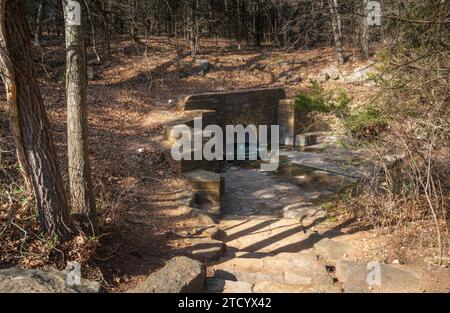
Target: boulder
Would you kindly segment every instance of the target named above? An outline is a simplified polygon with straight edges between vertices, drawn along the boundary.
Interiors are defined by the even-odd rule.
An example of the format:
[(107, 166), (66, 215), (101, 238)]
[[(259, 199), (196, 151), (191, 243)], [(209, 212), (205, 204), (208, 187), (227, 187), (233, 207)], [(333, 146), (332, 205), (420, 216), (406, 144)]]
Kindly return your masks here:
[(81, 279), (81, 285), (71, 285), (67, 284), (69, 271), (59, 271), (55, 269), (45, 271), (34, 269), (27, 269), (11, 268), (9, 269), (0, 270), (0, 293), (98, 293), (100, 289), (99, 283), (83, 279)]
[(317, 80), (320, 82), (324, 82), (331, 79), (332, 80), (336, 80), (340, 79), (342, 75), (338, 68), (336, 66), (332, 65), (327, 67), (318, 75)]
[(200, 59), (198, 59), (194, 61), (194, 63), (191, 72), (194, 75), (200, 75), (202, 76), (206, 74), (210, 71), (211, 67), (211, 65), (209, 61)]
[(197, 293), (204, 292), (206, 287), (206, 270), (203, 264), (195, 260), (182, 256), (170, 259), (164, 267), (150, 275), (145, 281), (141, 283), (135, 288), (128, 292), (133, 293)]

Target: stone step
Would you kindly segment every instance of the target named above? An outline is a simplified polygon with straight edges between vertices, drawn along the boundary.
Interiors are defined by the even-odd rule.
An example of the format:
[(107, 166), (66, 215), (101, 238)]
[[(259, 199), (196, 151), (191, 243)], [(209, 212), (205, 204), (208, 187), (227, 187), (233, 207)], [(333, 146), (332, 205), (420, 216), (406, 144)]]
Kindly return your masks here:
[(196, 260), (203, 262), (209, 262), (216, 261), (222, 257), (225, 251), (226, 247), (225, 243), (219, 240), (215, 240), (210, 238), (191, 238), (184, 241), (188, 246), (180, 251), (187, 255)]
[(240, 218), (232, 218), (232, 216), (225, 216), (222, 220), (219, 226), (227, 235), (227, 245), (232, 248), (237, 252), (243, 252), (251, 255), (255, 253), (262, 254), (297, 252), (312, 248), (314, 242), (309, 238), (311, 233), (305, 233), (304, 228), (298, 221), (292, 220), (269, 217), (265, 217), (256, 216), (250, 219)]
[(274, 256), (270, 256), (259, 258), (249, 258), (243, 257), (228, 259), (226, 257), (219, 260), (212, 268), (214, 271), (214, 278), (225, 280), (234, 280), (241, 281), (253, 284), (270, 281), (276, 284), (287, 284), (308, 287), (321, 286), (330, 288), (334, 286), (333, 278), (328, 273), (324, 264), (318, 262), (316, 255), (311, 250), (299, 253), (284, 253)]
[(324, 285), (308, 286), (293, 284), (280, 283), (276, 283), (269, 281), (266, 281), (257, 283), (253, 286), (253, 292), (256, 293), (338, 293), (341, 291), (338, 287), (331, 285)]
[(212, 214), (220, 214), (220, 205), (221, 195), (223, 194), (224, 186), (224, 181), (219, 174), (209, 171), (201, 169), (196, 170), (185, 173), (185, 175), (190, 182), (190, 187), (192, 191), (196, 193), (196, 201), (200, 208), (206, 208), (207, 211)]
[(322, 144), (327, 144), (334, 143), (337, 141), (337, 137), (332, 135), (332, 133), (328, 132), (311, 132), (307, 133), (297, 134), (295, 136), (295, 146), (302, 147), (307, 147)]
[(207, 288), (208, 292), (213, 293), (253, 293), (253, 284), (241, 281), (226, 280), (214, 278), (207, 281)]

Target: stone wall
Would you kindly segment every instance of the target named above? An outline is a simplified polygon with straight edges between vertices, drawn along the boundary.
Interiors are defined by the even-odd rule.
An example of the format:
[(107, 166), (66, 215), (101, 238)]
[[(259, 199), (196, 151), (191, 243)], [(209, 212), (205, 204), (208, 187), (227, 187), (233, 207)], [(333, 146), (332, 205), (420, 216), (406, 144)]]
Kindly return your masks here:
[(270, 89), (257, 89), (226, 92), (218, 92), (201, 94), (186, 96), (179, 99), (179, 105), (182, 110), (212, 110), (216, 111), (216, 117), (218, 125), (222, 126), (229, 125), (277, 125), (277, 113), (278, 101), (285, 98), (285, 93), (283, 89), (279, 88), (272, 88)]

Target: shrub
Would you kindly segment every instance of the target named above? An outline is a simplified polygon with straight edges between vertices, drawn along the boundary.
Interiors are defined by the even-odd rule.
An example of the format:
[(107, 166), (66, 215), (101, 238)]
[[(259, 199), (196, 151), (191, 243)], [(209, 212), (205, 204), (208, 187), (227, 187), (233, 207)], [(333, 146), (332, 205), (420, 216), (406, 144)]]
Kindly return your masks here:
[(344, 89), (338, 89), (335, 93), (334, 91), (326, 92), (323, 88), (317, 81), (311, 80), (310, 83), (311, 92), (310, 94), (302, 92), (297, 96), (296, 103), (296, 108), (309, 112), (333, 113), (339, 116), (343, 116), (347, 113), (350, 102), (351, 104), (351, 99), (347, 93)]
[(382, 115), (380, 111), (374, 106), (369, 106), (367, 109), (361, 110), (354, 114), (349, 116), (345, 120), (345, 124), (352, 134), (354, 136), (360, 139), (370, 139), (375, 137), (379, 135), (380, 131), (386, 128), (387, 124), (386, 119)]

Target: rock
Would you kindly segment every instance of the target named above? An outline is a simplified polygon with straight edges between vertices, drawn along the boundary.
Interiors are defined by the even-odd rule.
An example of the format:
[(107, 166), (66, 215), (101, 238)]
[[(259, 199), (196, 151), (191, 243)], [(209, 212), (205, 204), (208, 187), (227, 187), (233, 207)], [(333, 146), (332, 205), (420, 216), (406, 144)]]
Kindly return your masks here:
[(317, 81), (317, 82), (322, 83), (328, 81), (330, 78), (328, 74), (326, 73), (321, 73), (313, 79)]
[(234, 281), (218, 279), (215, 278), (213, 279), (208, 280), (208, 291), (212, 293), (252, 293), (253, 291), (253, 284), (241, 281)]
[(214, 226), (215, 227), (210, 227), (204, 230), (201, 235), (204, 237), (210, 238), (212, 239), (219, 240), (225, 237), (227, 235), (223, 232), (225, 231), (220, 230), (218, 227)]
[(182, 256), (170, 259), (163, 268), (150, 275), (144, 282), (140, 283), (137, 287), (130, 291), (132, 293), (195, 293), (204, 292), (206, 287), (206, 270), (203, 264), (195, 260)]
[(218, 223), (216, 219), (212, 215), (200, 210), (193, 208), (189, 206), (182, 206), (179, 208), (181, 216), (182, 215), (184, 215), (189, 218), (196, 218), (200, 220), (201, 224), (205, 226), (209, 226), (214, 225)]
[(303, 80), (302, 76), (297, 74), (298, 75), (294, 75), (288, 79), (288, 82), (292, 84), (300, 83), (302, 80), (303, 82)]
[(92, 81), (96, 80), (100, 78), (96, 70), (93, 66), (88, 66), (87, 68), (87, 72), (88, 80)]
[(176, 74), (178, 79), (183, 79), (189, 77), (189, 73), (185, 72), (179, 72)]
[(267, 64), (261, 63), (257, 62), (259, 63), (252, 64), (249, 68), (251, 70), (258, 70), (262, 71), (266, 69), (267, 68)]
[(198, 260), (202, 262), (210, 262), (215, 261), (222, 257), (225, 251), (226, 245), (222, 241), (206, 238), (194, 238), (188, 240), (189, 247), (183, 249), (183, 252), (188, 253), (193, 259)]
[(325, 292), (335, 293), (339, 291), (337, 287), (332, 286), (328, 286), (324, 287), (322, 286), (306, 287), (302, 285), (291, 284), (281, 283), (265, 282), (261, 282), (255, 284), (253, 288), (254, 293), (327, 293)]
[(201, 75), (201, 76), (205, 75), (209, 72), (211, 68), (211, 64), (206, 60), (198, 59), (194, 61), (194, 64), (191, 70), (191, 73), (194, 75)]
[(67, 271), (59, 271), (55, 269), (48, 271), (43, 271), (34, 269), (30, 270), (25, 270), (17, 268), (12, 268), (10, 269), (0, 270), (0, 293), (98, 293), (100, 289), (99, 283), (83, 279), (81, 279), (81, 285), (69, 286), (67, 280), (69, 272)]
[(307, 205), (306, 207), (304, 203), (297, 203), (299, 204), (294, 204), (286, 206), (282, 211), (283, 213), (283, 218), (288, 219), (296, 219), (305, 226), (308, 226), (316, 223), (322, 220), (326, 217), (326, 213), (321, 206)]
[(289, 78), (290, 77), (286, 75), (282, 75), (284, 76), (279, 77), (278, 81), (282, 83), (287, 83)]
[(368, 283), (368, 275), (373, 274), (374, 269), (370, 267), (365, 263), (346, 261), (337, 261), (336, 268), (336, 275), (339, 282), (343, 283), (345, 292), (352, 293), (368, 292), (385, 293), (416, 293), (422, 291), (419, 275), (415, 272), (402, 266), (380, 264), (381, 284), (379, 285)]
[(341, 73), (337, 67), (333, 65), (329, 66), (323, 70), (322, 71), (317, 78), (317, 79), (319, 82), (323, 82), (329, 80), (329, 79), (336, 80), (337, 80), (342, 76)]
[(366, 81), (370, 79), (370, 74), (373, 73), (377, 73), (377, 69), (372, 65), (368, 65), (370, 66), (364, 66), (356, 68), (351, 75), (346, 78), (347, 81), (353, 83), (362, 82)]
[(317, 255), (327, 264), (325, 265), (336, 266), (337, 262), (341, 260), (346, 258), (350, 253), (350, 247), (346, 244), (328, 239), (329, 238), (325, 238), (317, 242), (314, 246), (314, 250)]

